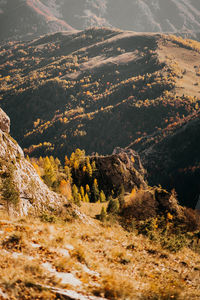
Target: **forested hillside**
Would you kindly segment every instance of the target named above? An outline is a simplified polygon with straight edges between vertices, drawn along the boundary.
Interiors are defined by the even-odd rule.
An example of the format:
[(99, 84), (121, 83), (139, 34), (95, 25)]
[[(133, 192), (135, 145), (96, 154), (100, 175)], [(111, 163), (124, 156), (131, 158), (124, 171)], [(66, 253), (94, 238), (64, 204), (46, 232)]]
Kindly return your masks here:
[(94, 152), (105, 153), (112, 153), (115, 146), (125, 147), (133, 140), (163, 129), (198, 110), (199, 92), (199, 67), (197, 63), (199, 58), (199, 43), (155, 34), (149, 35), (105, 29), (95, 29), (75, 34), (55, 34), (27, 43), (10, 43), (1, 47), (2, 90), (1, 97), (1, 104), (13, 121), (11, 131), (23, 147), (27, 149), (26, 153), (37, 155), (53, 153), (63, 160), (65, 154), (70, 154), (77, 147), (85, 149), (88, 154)]
[[(157, 34), (139, 34), (103, 28), (105, 29), (90, 29), (76, 33), (60, 33), (48, 35), (27, 43), (11, 42), (1, 46), (1, 106), (12, 119), (11, 133), (24, 148), (26, 154), (37, 157), (49, 155), (53, 155), (64, 161), (65, 155), (69, 155), (77, 148), (83, 149), (88, 153), (111, 154), (115, 147), (124, 147), (148, 139), (155, 144), (158, 140), (157, 136), (164, 137), (172, 132), (171, 130), (187, 122), (199, 112), (200, 90), (199, 86), (200, 64), (200, 43), (190, 40)], [(175, 165), (176, 170), (185, 168), (178, 156)], [(152, 184), (160, 184), (156, 178), (152, 175)], [(198, 159), (194, 158), (196, 164)]]

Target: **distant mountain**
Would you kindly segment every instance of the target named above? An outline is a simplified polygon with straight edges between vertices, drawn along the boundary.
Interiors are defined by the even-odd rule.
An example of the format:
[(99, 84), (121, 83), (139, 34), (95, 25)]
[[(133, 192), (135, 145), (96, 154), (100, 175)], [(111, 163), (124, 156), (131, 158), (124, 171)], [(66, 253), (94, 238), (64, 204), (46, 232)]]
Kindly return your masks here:
[(113, 26), (125, 30), (132, 30), (140, 32), (188, 32), (193, 33), (200, 32), (200, 2), (196, 0), (123, 0), (125, 1), (117, 0), (95, 0), (87, 1), (85, 0), (81, 1), (67, 0), (62, 3), (63, 7), (62, 11), (65, 19), (68, 20), (73, 27), (81, 29), (84, 27), (93, 26)]
[(29, 39), (52, 32), (67, 30), (72, 30), (74, 29), (63, 20), (56, 4), (55, 1), (26, 0), (0, 0), (0, 40), (10, 39), (11, 40)]
[(59, 31), (72, 30), (72, 27), (78, 30), (82, 30), (93, 26), (101, 27), (103, 26), (125, 30), (130, 30), (138, 32), (169, 32), (186, 37), (200, 40), (200, 2), (196, 0), (126, 0), (57, 0), (0, 0), (0, 12), (1, 16), (0, 21), (1, 31), (0, 38), (5, 39), (9, 38), (26, 39), (48, 33)]

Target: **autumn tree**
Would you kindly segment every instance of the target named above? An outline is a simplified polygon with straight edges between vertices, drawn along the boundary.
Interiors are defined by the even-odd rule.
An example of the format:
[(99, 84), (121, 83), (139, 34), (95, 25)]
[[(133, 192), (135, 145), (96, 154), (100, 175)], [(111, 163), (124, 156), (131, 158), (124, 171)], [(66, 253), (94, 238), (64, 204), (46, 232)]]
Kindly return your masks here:
[(67, 181), (68, 179), (71, 184), (72, 182), (72, 177), (71, 170), (69, 166), (65, 166), (64, 169), (65, 175), (66, 173)]
[(73, 151), (70, 157), (70, 163), (71, 167), (75, 167), (74, 166), (75, 161), (79, 166), (85, 159), (85, 151), (83, 150), (79, 150), (81, 149), (77, 148), (74, 153)]
[(92, 188), (92, 194), (94, 202), (97, 202), (99, 199), (99, 191), (97, 179), (94, 179), (94, 182)]
[(104, 190), (101, 190), (99, 198), (101, 203), (105, 202), (106, 201), (106, 197), (103, 191)]
[(88, 161), (87, 165), (87, 169), (86, 169), (88, 174), (91, 179), (93, 174), (92, 168), (90, 163)]
[(82, 198), (84, 198), (85, 194), (83, 186), (81, 186), (80, 189), (80, 193)]
[(56, 180), (57, 179), (55, 170), (54, 166), (48, 157), (45, 157), (44, 162), (44, 174), (43, 178), (46, 184), (50, 187), (52, 187), (53, 184)]
[(85, 202), (88, 202), (89, 204), (90, 200), (88, 194), (86, 192), (85, 197)]
[(74, 184), (72, 188), (72, 193), (73, 199), (75, 204), (80, 205), (81, 200), (81, 196), (79, 192), (78, 193), (78, 189), (76, 185)]
[(70, 180), (66, 181), (65, 179), (62, 179), (59, 186), (59, 190), (62, 195), (68, 197), (66, 198), (71, 199), (72, 197), (71, 185), (69, 181)]

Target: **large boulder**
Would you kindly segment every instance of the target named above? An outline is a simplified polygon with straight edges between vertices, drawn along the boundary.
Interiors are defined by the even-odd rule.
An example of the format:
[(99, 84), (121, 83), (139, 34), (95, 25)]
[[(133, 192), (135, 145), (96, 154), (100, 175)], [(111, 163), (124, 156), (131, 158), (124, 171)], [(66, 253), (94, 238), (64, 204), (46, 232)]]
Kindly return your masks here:
[(2, 109), (0, 107), (0, 129), (4, 132), (5, 132), (9, 133), (10, 131), (10, 119)]

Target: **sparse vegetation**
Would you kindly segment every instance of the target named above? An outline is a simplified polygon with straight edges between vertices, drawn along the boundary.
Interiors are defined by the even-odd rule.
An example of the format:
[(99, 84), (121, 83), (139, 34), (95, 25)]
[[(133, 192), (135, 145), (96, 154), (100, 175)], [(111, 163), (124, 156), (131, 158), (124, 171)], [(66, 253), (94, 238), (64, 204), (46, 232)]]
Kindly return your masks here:
[[(7, 168), (5, 175), (5, 178), (3, 179), (2, 190), (2, 195), (7, 204), (8, 212), (9, 210), (10, 205), (14, 205), (16, 209), (16, 207), (18, 204), (20, 200), (19, 195), (20, 197), (19, 191), (15, 182), (14, 176), (14, 172), (15, 168), (13, 164), (8, 162), (5, 164)], [(0, 163), (3, 164), (3, 162)]]
[[(163, 250), (157, 242), (151, 241), (145, 236), (126, 231), (116, 223), (105, 228), (100, 222), (90, 219), (91, 224), (76, 220), (72, 223), (54, 224), (42, 223), (38, 218), (8, 221), (5, 216), (1, 216), (0, 226), (2, 232), (9, 233), (9, 237), (5, 239), (4, 235), (0, 235), (0, 243), (7, 252), (0, 251), (0, 267), (1, 271), (0, 286), (3, 292), (7, 294), (11, 300), (13, 296), (20, 300), (24, 297), (35, 299), (55, 299), (55, 292), (50, 287), (73, 290), (84, 295), (94, 295), (104, 297), (108, 299), (179, 299), (183, 300), (188, 298), (196, 300), (199, 296), (199, 274), (200, 270), (199, 255), (185, 247), (177, 253), (170, 253), (167, 249)], [(68, 284), (63, 285), (55, 274), (75, 274), (82, 286), (78, 287)], [(46, 267), (50, 265), (55, 272), (51, 274)]]

